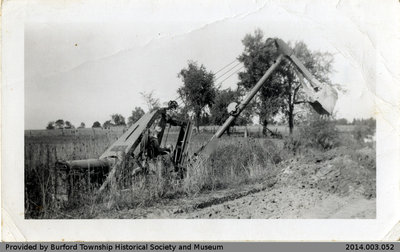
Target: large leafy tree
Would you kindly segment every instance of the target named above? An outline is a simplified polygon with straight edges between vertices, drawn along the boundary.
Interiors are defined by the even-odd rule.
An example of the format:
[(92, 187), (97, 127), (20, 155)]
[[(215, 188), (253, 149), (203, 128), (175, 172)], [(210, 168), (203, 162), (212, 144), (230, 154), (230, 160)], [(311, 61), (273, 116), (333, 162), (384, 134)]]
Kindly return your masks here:
[(140, 107), (134, 107), (136, 108), (133, 110), (131, 115), (128, 119), (128, 125), (130, 126), (136, 122), (145, 114), (144, 110)]
[(108, 129), (112, 127), (113, 126), (126, 126), (125, 119), (121, 114), (116, 114), (118, 113), (111, 115), (111, 120), (108, 120), (103, 123), (103, 127), (104, 129)]
[(55, 122), (54, 121), (50, 121), (50, 123), (49, 121), (46, 127), (46, 129), (50, 130), (55, 129)]
[[(276, 57), (275, 47), (273, 43), (269, 43), (265, 41), (261, 30), (256, 30), (254, 34), (247, 34), (242, 41), (244, 47), (244, 51), (238, 58), (239, 61), (243, 63), (245, 71), (239, 73), (239, 81), (238, 86), (247, 91), (251, 90), (261, 78), (269, 67), (273, 64), (273, 61)], [(283, 89), (279, 82), (270, 77), (262, 87), (255, 98), (256, 106), (256, 111), (260, 119), (260, 122), (263, 126), (263, 133), (266, 134), (267, 130), (267, 125), (278, 112), (282, 105), (282, 100), (281, 96)]]
[[(285, 59), (268, 79), (261, 89), (257, 98), (258, 113), (265, 132), (268, 123), (279, 113), (283, 113), (287, 120), (290, 132), (292, 133), (294, 126), (294, 121), (296, 114), (296, 106), (307, 102), (302, 92), (301, 79), (298, 78), (295, 66), (293, 66)], [(245, 70), (239, 74), (239, 86), (247, 90), (253, 88), (257, 82), (274, 62), (278, 55), (277, 49), (272, 41), (264, 38), (262, 30), (257, 30), (252, 34), (247, 34), (242, 41), (245, 48), (243, 53), (239, 56), (238, 60), (244, 64)], [(319, 81), (330, 84), (329, 74), (332, 70), (333, 57), (330, 53), (311, 52), (303, 42), (296, 42), (293, 47), (294, 53), (305, 66)]]
[(66, 121), (65, 122), (65, 127), (63, 128), (68, 129), (73, 129), (76, 127), (70, 123), (72, 122)]
[(210, 111), (211, 113), (211, 122), (216, 125), (222, 125), (229, 116), (229, 114), (227, 110), (228, 105), (233, 102), (237, 102), (238, 98), (238, 93), (230, 89), (223, 89), (225, 90), (220, 90), (218, 91), (216, 96), (215, 103), (211, 109)]
[(62, 119), (58, 119), (55, 123), (55, 128), (59, 129), (63, 129), (65, 125), (64, 120)]
[(95, 121), (92, 126), (92, 128), (101, 128), (102, 127), (99, 121)]
[(112, 127), (113, 126), (113, 122), (112, 124), (111, 120), (108, 120), (104, 122), (102, 126), (104, 129), (108, 129)]
[[(211, 108), (210, 112), (211, 114), (211, 122), (215, 125), (221, 125), (225, 122), (229, 115), (227, 108), (230, 103), (234, 102), (238, 103), (241, 95), (241, 93), (236, 90), (231, 90), (229, 87), (228, 89), (218, 90), (216, 95), (215, 102)], [(251, 112), (247, 109), (242, 112), (240, 116), (236, 118), (234, 124), (239, 125), (243, 125), (247, 124), (251, 122)], [(228, 134), (229, 133), (230, 126), (227, 130)]]
[(81, 122), (78, 128), (79, 129), (85, 128), (86, 126), (87, 125), (83, 122)]
[(216, 88), (214, 82), (214, 74), (208, 71), (203, 65), (199, 66), (196, 62), (192, 61), (188, 61), (188, 66), (180, 71), (178, 75), (183, 81), (183, 85), (178, 89), (178, 93), (185, 104), (190, 111), (193, 112), (196, 120), (196, 124), (198, 131), (200, 126), (201, 117), (207, 107), (210, 108), (214, 102), (216, 95)]
[(124, 125), (124, 126), (126, 125), (125, 118), (120, 114), (113, 114), (112, 116), (111, 114), (112, 122), (113, 124), (117, 126)]
[[(300, 108), (304, 108), (303, 104), (306, 104), (307, 98), (303, 92), (301, 82), (305, 81), (302, 76), (297, 74), (295, 67), (290, 65), (286, 60), (279, 69), (277, 75), (281, 80), (281, 82), (284, 87), (284, 91), (282, 95), (283, 101), (284, 103), (281, 110), (287, 118), (290, 134), (293, 131), (295, 118), (297, 114), (302, 112)], [(295, 55), (313, 75), (317, 79), (321, 82), (328, 85), (332, 85), (329, 75), (332, 71), (333, 56), (329, 53), (313, 52), (310, 51), (305, 43), (300, 41), (294, 44), (293, 49)]]

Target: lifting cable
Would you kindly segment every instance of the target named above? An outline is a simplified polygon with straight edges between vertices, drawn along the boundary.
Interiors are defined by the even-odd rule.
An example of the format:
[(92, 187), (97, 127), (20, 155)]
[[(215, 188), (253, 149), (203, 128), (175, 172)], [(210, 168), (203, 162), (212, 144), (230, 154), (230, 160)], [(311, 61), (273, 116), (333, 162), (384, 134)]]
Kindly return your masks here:
[(221, 85), (224, 81), (225, 81), (235, 74), (239, 72), (240, 70), (244, 68), (244, 66), (241, 66), (241, 67), (227, 77), (218, 83)]
[(242, 63), (240, 62), (239, 62), (236, 64), (231, 68), (230, 69), (219, 76), (218, 77), (217, 76), (215, 80), (217, 80), (221, 78), (222, 77), (227, 74), (239, 65)]
[[(239, 65), (242, 63), (240, 62), (239, 62), (236, 64), (228, 70), (223, 73), (217, 77), (216, 77), (215, 81), (216, 81), (230, 72), (234, 69)], [(235, 59), (234, 60), (223, 67), (214, 73), (214, 75), (218, 74), (219, 73), (230, 66), (234, 63), (238, 61), (239, 60)], [(218, 83), (221, 84), (228, 79), (233, 75), (235, 74), (243, 68), (243, 66), (241, 66), (241, 67), (232, 73), (227, 77), (220, 82)], [(181, 102), (177, 104), (179, 106), (184, 102), (180, 95), (177, 96), (177, 97), (172, 100), (178, 101), (180, 98)]]
[(235, 61), (236, 63), (237, 59), (234, 59), (232, 62), (226, 65), (222, 68), (213, 74), (215, 75), (223, 70), (234, 63)]

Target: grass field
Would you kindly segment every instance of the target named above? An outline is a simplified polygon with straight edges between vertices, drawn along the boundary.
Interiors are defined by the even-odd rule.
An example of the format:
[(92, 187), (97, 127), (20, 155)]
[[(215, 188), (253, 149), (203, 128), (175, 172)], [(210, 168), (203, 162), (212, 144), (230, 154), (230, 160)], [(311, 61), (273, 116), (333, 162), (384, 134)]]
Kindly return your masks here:
[[(96, 208), (90, 194), (84, 195), (79, 203), (66, 209), (54, 207), (54, 197), (51, 193), (52, 187), (56, 182), (56, 173), (54, 164), (58, 160), (71, 160), (97, 158), (122, 134), (124, 130), (83, 129), (75, 130), (55, 130), (25, 131), (25, 218), (92, 218), (111, 209), (133, 208), (147, 206), (164, 199), (195, 196), (205, 192), (222, 190), (260, 181), (273, 185), (279, 179), (283, 163), (293, 160), (294, 156), (306, 162), (308, 156), (324, 155), (325, 151), (320, 151), (297, 143), (293, 144), (293, 139), (289, 137), (287, 128), (283, 126), (273, 126), (269, 128), (283, 135), (283, 139), (275, 139), (261, 138), (261, 127), (251, 126), (247, 128), (249, 138), (243, 138), (244, 132), (244, 127), (234, 127), (231, 137), (223, 136), (219, 142), (218, 148), (207, 158), (198, 160), (189, 168), (185, 180), (177, 181), (167, 177), (151, 176), (133, 181), (131, 188), (122, 188), (117, 192), (111, 192)], [(337, 148), (339, 153), (354, 150), (348, 159), (355, 160), (362, 166), (371, 166), (371, 159), (362, 161), (356, 151), (366, 145), (351, 139), (354, 126), (338, 126), (340, 137), (340, 144)], [(200, 132), (193, 135), (190, 150), (195, 151), (212, 136), (218, 127), (209, 126), (201, 128)], [(169, 131), (167, 141), (160, 144), (164, 145), (176, 142), (177, 132), (173, 128)], [(166, 166), (166, 158), (157, 160), (155, 164), (156, 169)], [(366, 194), (375, 195), (369, 183), (363, 185), (367, 190)], [(370, 150), (367, 155), (372, 155)]]

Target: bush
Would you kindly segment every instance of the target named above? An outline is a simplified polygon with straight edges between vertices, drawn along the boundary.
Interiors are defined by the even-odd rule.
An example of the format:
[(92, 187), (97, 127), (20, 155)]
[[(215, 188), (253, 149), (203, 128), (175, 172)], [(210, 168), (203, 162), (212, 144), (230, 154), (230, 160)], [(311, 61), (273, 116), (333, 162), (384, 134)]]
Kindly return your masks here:
[(299, 129), (299, 136), (301, 143), (307, 146), (316, 147), (325, 150), (331, 149), (338, 146), (339, 142), (338, 137), (339, 137), (339, 133), (333, 121), (329, 120), (329, 118), (323, 117), (316, 114), (312, 114), (309, 118)]
[(370, 135), (373, 135), (375, 131), (375, 126), (373, 125), (356, 125), (353, 131), (353, 135), (354, 139), (358, 141), (359, 142), (363, 142), (366, 137)]

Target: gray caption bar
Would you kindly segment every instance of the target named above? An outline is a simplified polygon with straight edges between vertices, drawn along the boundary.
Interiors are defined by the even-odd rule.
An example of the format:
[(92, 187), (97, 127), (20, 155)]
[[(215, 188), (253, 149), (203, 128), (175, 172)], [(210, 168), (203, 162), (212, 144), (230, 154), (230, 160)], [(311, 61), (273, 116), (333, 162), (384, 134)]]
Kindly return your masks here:
[(153, 242), (96, 242), (75, 242), (77, 243), (68, 242), (64, 243), (60, 242), (53, 243), (49, 242), (28, 243), (16, 243), (1, 243), (1, 251), (7, 251), (50, 252), (57, 251), (68, 252), (73, 251), (92, 252), (90, 251), (111, 252), (137, 251), (144, 252), (158, 252), (165, 251), (169, 252), (200, 251), (244, 251), (248, 252), (281, 251), (287, 252), (292, 251), (300, 252), (305, 251), (309, 252), (316, 251), (320, 252), (341, 251), (400, 251), (400, 243), (396, 242), (391, 243), (373, 242), (367, 242), (363, 243), (357, 242), (318, 242), (314, 243), (310, 242)]

